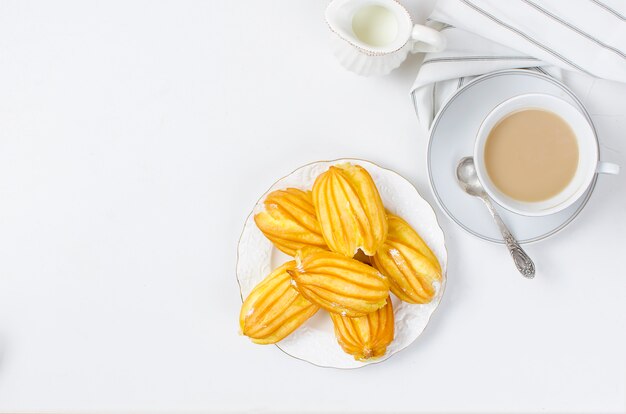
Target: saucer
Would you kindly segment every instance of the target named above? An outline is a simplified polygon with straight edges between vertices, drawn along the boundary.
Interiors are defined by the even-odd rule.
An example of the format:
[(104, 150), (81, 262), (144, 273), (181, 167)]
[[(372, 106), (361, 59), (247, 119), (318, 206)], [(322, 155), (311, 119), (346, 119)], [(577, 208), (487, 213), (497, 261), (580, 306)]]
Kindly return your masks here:
[[(502, 102), (518, 95), (532, 93), (550, 94), (561, 98), (575, 106), (586, 118), (596, 135), (591, 118), (582, 104), (566, 86), (551, 77), (533, 71), (516, 69), (490, 73), (477, 78), (461, 88), (449, 99), (435, 119), (431, 129), (428, 150), (428, 172), (432, 190), (439, 205), (446, 214), (461, 227), (470, 233), (485, 240), (497, 243), (504, 243), (496, 225), (482, 201), (463, 192), (456, 182), (455, 173), (456, 165), (461, 158), (472, 155), (476, 135), (482, 122), (489, 112)], [(528, 217), (511, 212), (496, 204), (496, 208), (512, 232), (520, 243), (529, 243), (544, 239), (560, 231), (572, 221), (585, 206), (595, 186), (597, 174), (586, 192), (571, 206), (557, 213), (540, 217)]]

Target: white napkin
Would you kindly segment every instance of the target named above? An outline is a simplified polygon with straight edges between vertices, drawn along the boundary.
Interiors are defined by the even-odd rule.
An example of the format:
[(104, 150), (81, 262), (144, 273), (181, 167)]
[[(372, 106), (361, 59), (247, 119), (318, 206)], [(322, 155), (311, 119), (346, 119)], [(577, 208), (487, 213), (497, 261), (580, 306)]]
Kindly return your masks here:
[(412, 89), (420, 122), (428, 128), (441, 106), (457, 89), (477, 75), (497, 70), (513, 68), (529, 68), (546, 73), (560, 79), (569, 71), (585, 74), (591, 79), (598, 77), (626, 83), (626, 0), (526, 0), (438, 0), (431, 19), (446, 37), (447, 46), (444, 52), (427, 54)]

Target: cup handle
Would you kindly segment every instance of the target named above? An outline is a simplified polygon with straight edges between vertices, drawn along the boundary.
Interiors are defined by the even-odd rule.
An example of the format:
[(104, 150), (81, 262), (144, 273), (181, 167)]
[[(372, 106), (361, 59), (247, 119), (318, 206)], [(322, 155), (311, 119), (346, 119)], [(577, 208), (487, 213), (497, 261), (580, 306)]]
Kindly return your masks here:
[(599, 161), (596, 170), (597, 173), (615, 175), (619, 174), (620, 170), (620, 166), (616, 164), (608, 162), (605, 162)]
[(445, 37), (438, 31), (432, 28), (419, 24), (413, 26), (411, 37), (413, 43), (412, 53), (427, 52), (439, 52), (445, 49), (446, 43)]

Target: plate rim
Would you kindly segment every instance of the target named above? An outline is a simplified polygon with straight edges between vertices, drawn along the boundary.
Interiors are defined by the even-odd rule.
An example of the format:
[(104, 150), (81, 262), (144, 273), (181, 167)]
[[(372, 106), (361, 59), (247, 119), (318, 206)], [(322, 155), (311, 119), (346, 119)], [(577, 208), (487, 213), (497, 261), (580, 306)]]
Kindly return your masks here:
[[(431, 149), (434, 132), (443, 114), (455, 99), (469, 88), (490, 78), (511, 74), (530, 76), (543, 79), (556, 85), (569, 95), (578, 105), (591, 127), (598, 147), (598, 159), (600, 159), (600, 147), (597, 132), (592, 120), (586, 108), (577, 96), (564, 84), (560, 81), (544, 73), (518, 68), (520, 69), (507, 69), (491, 72), (478, 76), (455, 91), (448, 99), (435, 117), (428, 132), (427, 161), (427, 172), (430, 188), (433, 194), (437, 204), (447, 217), (468, 233), (480, 239), (496, 244), (504, 245), (504, 240), (492, 238), (479, 233), (469, 228), (458, 219), (447, 209), (440, 196), (433, 181), (431, 166)], [(545, 240), (556, 234), (565, 228), (576, 219), (587, 204), (595, 189), (598, 177), (596, 173), (585, 195), (582, 204), (575, 210), (571, 216), (557, 227), (548, 232), (529, 239), (517, 240), (521, 244), (530, 244)], [(417, 112), (417, 105), (414, 92), (412, 92), (414, 107)]]
[(441, 232), (443, 239), (443, 250), (445, 253), (445, 263), (442, 282), (440, 286), (441, 292), (439, 300), (435, 305), (432, 311), (428, 316), (424, 327), (417, 337), (403, 348), (383, 359), (375, 360), (359, 366), (351, 367), (339, 367), (327, 365), (320, 365), (310, 361), (291, 354), (279, 346), (280, 342), (272, 344), (282, 352), (290, 357), (307, 363), (320, 368), (342, 370), (350, 370), (361, 369), (366, 367), (383, 363), (404, 350), (419, 339), (427, 328), (431, 320), (432, 316), (437, 310), (444, 296), (447, 284), (448, 262), (449, 253), (447, 248), (446, 235), (441, 224), (434, 208), (421, 194), (415, 185), (409, 180), (394, 170), (383, 167), (373, 161), (356, 158), (348, 158), (342, 157), (330, 160), (319, 160), (310, 162), (297, 167), (287, 174), (275, 180), (261, 196), (257, 200), (252, 208), (251, 212), (246, 216), (240, 235), (237, 242), (237, 247), (235, 267), (235, 276), (242, 304), (244, 300), (241, 284), (238, 275), (238, 270), (240, 258), (240, 244), (248, 222), (254, 213), (254, 209), (263, 199), (269, 191), (275, 184), (291, 175), (302, 168), (321, 163), (336, 163), (341, 161), (350, 162), (367, 162), (382, 170), (395, 174), (411, 185), (417, 194), (428, 206), (434, 217), (435, 222)]

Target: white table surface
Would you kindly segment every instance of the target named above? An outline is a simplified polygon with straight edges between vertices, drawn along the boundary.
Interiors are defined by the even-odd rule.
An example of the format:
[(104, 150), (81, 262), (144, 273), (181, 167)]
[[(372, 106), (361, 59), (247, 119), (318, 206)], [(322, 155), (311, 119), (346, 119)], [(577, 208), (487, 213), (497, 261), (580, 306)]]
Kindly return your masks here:
[[(237, 240), (244, 221), (256, 200), (277, 178), (310, 161), (348, 157), (368, 159), (398, 171), (414, 183), (426, 199), (433, 202), (425, 171), (426, 133), (417, 123), (408, 92), (420, 60), (414, 56), (388, 77), (366, 80), (340, 69), (327, 47), (328, 30), (322, 16), (327, 1), (127, 1), (87, 2), (75, 1), (0, 1), (0, 411), (88, 411), (92, 412), (215, 411), (281, 412), (306, 411), (367, 412), (387, 411), (446, 412), (623, 412), (626, 408), (626, 175), (601, 178), (586, 210), (566, 230), (547, 241), (527, 247), (539, 270), (533, 282), (519, 277), (502, 247), (472, 238), (437, 210), (450, 252), (447, 292), (426, 331), (412, 346), (384, 363), (353, 371), (322, 369), (288, 357), (273, 346), (256, 346), (238, 334), (239, 294), (234, 272)], [(603, 158), (626, 165), (626, 86), (597, 81), (579, 96), (588, 106), (601, 137)], [(413, 0), (413, 12), (426, 6)]]

